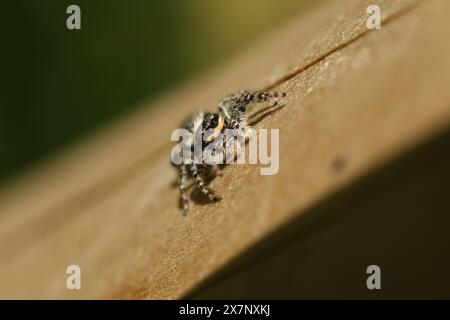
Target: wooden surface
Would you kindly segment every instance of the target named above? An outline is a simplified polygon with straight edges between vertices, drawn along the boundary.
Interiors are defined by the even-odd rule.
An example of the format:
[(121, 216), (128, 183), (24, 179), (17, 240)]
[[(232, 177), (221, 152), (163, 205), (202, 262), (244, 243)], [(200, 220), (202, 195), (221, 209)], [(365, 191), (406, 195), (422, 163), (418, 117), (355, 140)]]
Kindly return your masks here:
[[(448, 197), (450, 174), (450, 129), (443, 133), (399, 156), (340, 190), (325, 197), (302, 212), (291, 220), (250, 247), (191, 290), (185, 297), (191, 299), (450, 299), (450, 233), (450, 204)], [(368, 276), (367, 267), (375, 264), (381, 269), (381, 290), (368, 290), (366, 283)]]
[[(331, 2), (286, 24), (283, 28), (268, 35), (258, 44), (226, 64), (150, 103), (135, 114), (115, 124), (2, 189), (0, 199), (0, 298), (179, 298), (268, 234), (287, 224), (308, 208), (400, 154), (436, 135), (450, 126), (450, 41), (450, 4), (447, 0), (393, 1), (340, 0)], [(212, 184), (224, 200), (214, 205), (195, 205), (187, 217), (183, 217), (177, 206), (178, 190), (171, 185), (177, 176), (169, 163), (170, 133), (189, 112), (198, 108), (213, 108), (217, 100), (226, 94), (240, 89), (274, 87), (289, 93), (286, 106), (259, 123), (258, 128), (280, 128), (280, 172), (274, 176), (259, 176), (259, 167), (251, 165), (231, 166)], [(365, 9), (372, 2), (381, 5), (384, 23), (382, 30), (367, 32)], [(70, 264), (80, 265), (82, 272), (82, 290), (67, 290), (65, 269)]]

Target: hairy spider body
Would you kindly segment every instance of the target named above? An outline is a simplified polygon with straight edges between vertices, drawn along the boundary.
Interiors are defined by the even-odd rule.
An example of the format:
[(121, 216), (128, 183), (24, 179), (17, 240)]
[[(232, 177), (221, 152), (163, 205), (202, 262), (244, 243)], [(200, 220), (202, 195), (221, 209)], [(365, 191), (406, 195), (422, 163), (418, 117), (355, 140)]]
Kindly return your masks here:
[[(188, 130), (190, 134), (189, 139), (182, 142), (189, 148), (194, 151), (194, 143), (196, 138), (202, 137), (202, 148), (205, 148), (227, 129), (233, 130), (239, 134), (243, 135), (248, 126), (248, 120), (246, 112), (249, 106), (256, 103), (260, 103), (268, 101), (273, 102), (273, 106), (276, 106), (279, 98), (287, 96), (285, 93), (260, 91), (242, 91), (224, 97), (218, 103), (218, 109), (216, 113), (205, 111), (199, 111), (192, 114), (182, 123), (181, 128)], [(180, 193), (180, 203), (185, 215), (189, 210), (189, 200), (186, 191), (186, 183), (189, 177), (193, 178), (194, 184), (198, 190), (212, 202), (216, 202), (222, 199), (207, 186), (206, 177), (215, 177), (219, 166), (204, 163), (184, 162), (177, 166), (179, 173), (178, 185)]]

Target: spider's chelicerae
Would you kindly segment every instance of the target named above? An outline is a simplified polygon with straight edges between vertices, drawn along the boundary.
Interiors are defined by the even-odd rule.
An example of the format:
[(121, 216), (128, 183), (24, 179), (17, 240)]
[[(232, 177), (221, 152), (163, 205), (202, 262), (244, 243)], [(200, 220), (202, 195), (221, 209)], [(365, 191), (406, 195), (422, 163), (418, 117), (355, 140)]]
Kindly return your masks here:
[[(186, 143), (188, 148), (193, 150), (195, 138), (200, 132), (202, 138), (206, 132), (214, 132), (202, 141), (202, 148), (204, 148), (227, 129), (244, 132), (249, 126), (246, 112), (250, 105), (267, 101), (272, 103), (272, 106), (276, 106), (280, 98), (285, 97), (286, 93), (262, 91), (242, 91), (226, 96), (218, 102), (218, 109), (217, 113), (205, 111), (199, 111), (192, 114), (182, 123), (181, 128), (188, 130), (191, 136), (189, 140), (182, 143)], [(180, 193), (180, 203), (185, 215), (189, 210), (189, 201), (186, 192), (186, 180), (192, 176), (195, 185), (198, 190), (212, 202), (216, 202), (222, 199), (207, 186), (207, 177), (213, 177), (217, 174), (218, 166), (204, 163), (198, 164), (191, 162), (184, 162), (178, 166), (179, 174), (178, 184)]]

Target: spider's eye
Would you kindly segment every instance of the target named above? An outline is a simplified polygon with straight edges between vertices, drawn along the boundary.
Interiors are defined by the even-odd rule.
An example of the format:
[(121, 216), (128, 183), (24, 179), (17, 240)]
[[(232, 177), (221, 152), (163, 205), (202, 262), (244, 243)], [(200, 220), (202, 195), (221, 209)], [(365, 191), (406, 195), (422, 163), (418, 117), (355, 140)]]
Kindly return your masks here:
[(224, 122), (222, 118), (217, 114), (210, 115), (207, 120), (206, 118), (203, 126), (203, 130), (205, 130), (209, 129), (213, 131), (207, 138), (206, 141), (213, 141), (220, 135), (222, 130), (224, 126)]
[(210, 124), (211, 129), (212, 128), (216, 128), (218, 124), (218, 115), (214, 114), (212, 117)]

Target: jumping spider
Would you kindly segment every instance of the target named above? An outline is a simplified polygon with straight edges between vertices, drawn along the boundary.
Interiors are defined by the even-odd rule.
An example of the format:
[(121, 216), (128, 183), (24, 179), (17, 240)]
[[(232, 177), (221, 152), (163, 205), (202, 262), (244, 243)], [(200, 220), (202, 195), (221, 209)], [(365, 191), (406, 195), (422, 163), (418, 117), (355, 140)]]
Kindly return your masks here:
[[(286, 93), (261, 91), (242, 91), (226, 96), (218, 102), (218, 109), (217, 113), (205, 111), (199, 111), (192, 114), (182, 123), (181, 128), (188, 130), (191, 136), (187, 143), (187, 147), (193, 150), (194, 141), (196, 134), (200, 133), (203, 135), (207, 131), (213, 133), (202, 142), (202, 148), (204, 148), (227, 129), (236, 130), (242, 132), (249, 128), (248, 119), (246, 112), (250, 105), (267, 101), (272, 102), (272, 106), (276, 106), (279, 99), (286, 96)], [(216, 202), (221, 200), (207, 185), (207, 176), (211, 177), (217, 175), (218, 166), (204, 163), (199, 164), (182, 162), (184, 163), (177, 165), (179, 172), (178, 185), (180, 192), (180, 204), (185, 214), (189, 211), (189, 201), (186, 192), (186, 181), (188, 177), (192, 177), (196, 188), (212, 202)]]

